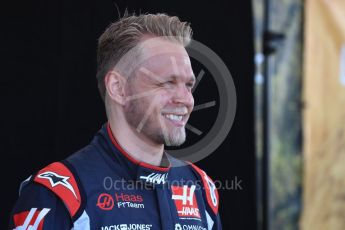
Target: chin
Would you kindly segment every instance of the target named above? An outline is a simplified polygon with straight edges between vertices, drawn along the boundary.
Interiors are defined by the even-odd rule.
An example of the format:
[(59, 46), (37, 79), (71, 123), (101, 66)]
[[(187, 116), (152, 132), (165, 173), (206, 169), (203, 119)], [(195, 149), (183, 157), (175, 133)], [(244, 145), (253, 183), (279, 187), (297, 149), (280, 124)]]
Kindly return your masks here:
[(183, 131), (179, 131), (179, 133), (175, 133), (171, 135), (170, 134), (168, 140), (164, 140), (166, 146), (179, 146), (183, 144), (185, 142), (186, 138), (186, 134), (184, 128)]

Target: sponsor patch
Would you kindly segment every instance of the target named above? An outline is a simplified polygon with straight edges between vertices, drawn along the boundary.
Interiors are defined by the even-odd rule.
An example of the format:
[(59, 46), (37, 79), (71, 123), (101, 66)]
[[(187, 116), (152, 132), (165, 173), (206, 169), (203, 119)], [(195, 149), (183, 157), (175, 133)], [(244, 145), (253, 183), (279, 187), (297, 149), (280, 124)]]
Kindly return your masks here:
[(152, 224), (115, 224), (117, 225), (102, 226), (101, 229), (102, 230), (151, 230), (152, 226)]
[(55, 162), (40, 170), (34, 179), (35, 182), (40, 184), (44, 186), (53, 192), (63, 201), (67, 208), (71, 216), (74, 217), (81, 206), (82, 201), (79, 189), (77, 184), (76, 179), (70, 170), (63, 163), (59, 162)]
[(178, 215), (181, 218), (196, 218), (201, 219), (200, 214), (197, 202), (195, 195), (195, 191), (196, 187), (197, 186), (193, 185), (189, 187), (186, 185), (182, 186), (171, 186), (172, 190), (172, 198), (174, 201), (177, 209)]
[(73, 187), (69, 181), (70, 177), (57, 174), (57, 173), (51, 171), (47, 171), (42, 173), (37, 176), (38, 178), (47, 179), (49, 182), (51, 187), (54, 188), (54, 187), (59, 185), (63, 186), (73, 193), (74, 196), (77, 200), (78, 198), (75, 191)]
[(117, 206), (117, 208), (136, 208), (141, 209), (145, 208), (144, 204), (144, 200), (142, 196), (140, 195), (128, 194), (124, 193), (120, 192), (122, 193), (117, 193), (113, 196), (109, 194), (105, 193), (100, 194), (98, 198), (96, 206), (103, 210), (112, 210), (114, 206)]
[(96, 206), (98, 206), (100, 209), (108, 211), (113, 209), (114, 205), (114, 200), (112, 196), (109, 194), (103, 193), (99, 195)]
[(13, 216), (14, 222), (16, 228), (14, 229), (23, 230), (43, 230), (44, 218), (47, 215), (50, 210), (51, 209), (45, 208), (41, 210), (37, 210), (37, 208), (31, 208), (31, 210), (30, 211), (26, 211), (16, 214)]
[(169, 173), (160, 174), (162, 173), (152, 173), (146, 176), (140, 176), (140, 179), (142, 179), (149, 183), (156, 184), (164, 184), (166, 181), (168, 174)]
[(137, 195), (121, 193), (115, 193), (115, 199), (117, 203), (117, 207), (120, 208), (144, 208), (143, 199), (144, 198), (140, 195)]
[(176, 223), (175, 226), (175, 230), (208, 230), (205, 227), (197, 225), (188, 225), (184, 224), (182, 225), (178, 223)]

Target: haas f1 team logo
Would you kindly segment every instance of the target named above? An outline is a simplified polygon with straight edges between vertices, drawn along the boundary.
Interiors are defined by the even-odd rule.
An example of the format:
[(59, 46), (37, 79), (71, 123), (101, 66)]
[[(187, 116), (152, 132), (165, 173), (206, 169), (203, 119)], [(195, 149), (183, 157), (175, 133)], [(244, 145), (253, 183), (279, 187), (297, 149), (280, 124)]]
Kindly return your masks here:
[(172, 186), (172, 198), (175, 202), (176, 208), (177, 208), (178, 216), (181, 218), (199, 218), (200, 220), (200, 215), (198, 206), (194, 192), (196, 187), (197, 186), (193, 185), (189, 188), (186, 184), (182, 187), (178, 186)]
[(14, 223), (16, 228), (14, 229), (19, 230), (42, 230), (43, 228), (44, 217), (47, 215), (50, 210), (51, 209), (45, 208), (44, 208), (40, 211), (37, 210), (37, 208), (31, 208), (31, 210), (29, 211), (25, 211), (14, 215)]
[(114, 206), (114, 200), (112, 196), (108, 194), (104, 193), (103, 192), (100, 196), (99, 194), (98, 200), (96, 206), (98, 206), (100, 209), (105, 210), (112, 210)]
[(105, 193), (103, 193), (99, 195), (96, 206), (103, 210), (107, 210), (108, 211), (113, 209), (115, 203), (117, 207), (118, 208), (143, 208), (145, 207), (143, 203), (144, 199), (141, 195), (128, 194), (120, 193), (115, 193), (115, 200), (112, 195)]
[(157, 173), (152, 173), (147, 176), (140, 176), (140, 179), (142, 179), (149, 183), (156, 184), (164, 184), (166, 181), (168, 175), (167, 173), (163, 174)]

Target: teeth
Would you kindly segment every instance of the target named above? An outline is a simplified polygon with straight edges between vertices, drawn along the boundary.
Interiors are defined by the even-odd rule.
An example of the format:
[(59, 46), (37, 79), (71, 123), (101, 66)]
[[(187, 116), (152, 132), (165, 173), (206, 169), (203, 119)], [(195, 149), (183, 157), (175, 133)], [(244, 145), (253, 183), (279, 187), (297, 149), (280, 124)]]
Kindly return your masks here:
[(166, 113), (165, 117), (173, 121), (182, 121), (183, 116), (181, 115), (167, 114)]

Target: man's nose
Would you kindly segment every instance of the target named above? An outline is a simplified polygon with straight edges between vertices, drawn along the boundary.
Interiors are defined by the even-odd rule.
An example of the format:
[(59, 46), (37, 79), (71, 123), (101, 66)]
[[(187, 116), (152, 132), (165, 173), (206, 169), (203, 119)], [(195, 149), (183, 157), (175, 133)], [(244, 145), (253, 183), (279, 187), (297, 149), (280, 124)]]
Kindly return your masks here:
[(194, 99), (190, 89), (187, 86), (183, 85), (179, 85), (174, 93), (173, 98), (173, 102), (178, 104), (182, 104), (188, 107), (189, 108), (193, 108), (194, 104)]

